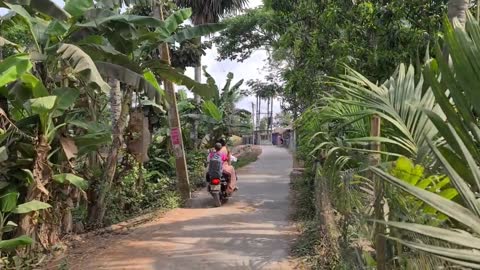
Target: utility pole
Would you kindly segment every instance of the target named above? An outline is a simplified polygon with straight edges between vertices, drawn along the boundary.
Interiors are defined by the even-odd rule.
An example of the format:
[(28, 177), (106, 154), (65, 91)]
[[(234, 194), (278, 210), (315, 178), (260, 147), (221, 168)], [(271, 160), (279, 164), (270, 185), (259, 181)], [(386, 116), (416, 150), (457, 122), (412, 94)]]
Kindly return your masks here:
[(255, 121), (255, 104), (256, 103), (252, 102), (252, 143), (250, 144), (255, 145), (255, 132), (256, 128)]
[[(175, 155), (176, 163), (176, 171), (178, 188), (183, 200), (191, 199), (191, 195), (185, 153), (182, 134), (176, 99), (175, 90), (173, 83), (167, 80), (163, 80), (165, 91), (169, 106), (168, 111), (168, 115), (172, 147)], [(171, 61), (170, 58), (168, 44), (164, 43), (159, 46), (161, 60), (170, 65)], [(155, 3), (154, 12), (155, 17), (163, 21), (164, 19), (163, 11), (161, 3)]]

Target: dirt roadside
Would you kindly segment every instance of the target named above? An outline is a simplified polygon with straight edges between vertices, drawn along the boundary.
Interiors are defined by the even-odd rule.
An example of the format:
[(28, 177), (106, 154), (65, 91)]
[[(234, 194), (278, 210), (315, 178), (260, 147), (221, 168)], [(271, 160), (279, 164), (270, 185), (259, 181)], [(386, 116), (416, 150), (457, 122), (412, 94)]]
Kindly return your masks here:
[(240, 189), (227, 204), (219, 208), (213, 208), (211, 199), (206, 192), (199, 192), (192, 202), (189, 208), (176, 209), (131, 230), (119, 231), (115, 233), (100, 235), (87, 239), (73, 248), (68, 257), (68, 269), (170, 269), (174, 270), (199, 269), (296, 269), (289, 257), (290, 246), (295, 237), (295, 227), (288, 221), (289, 203), (289, 175), (292, 165), (291, 155), (285, 149), (271, 146), (264, 148), (259, 160), (239, 170), (239, 183)]

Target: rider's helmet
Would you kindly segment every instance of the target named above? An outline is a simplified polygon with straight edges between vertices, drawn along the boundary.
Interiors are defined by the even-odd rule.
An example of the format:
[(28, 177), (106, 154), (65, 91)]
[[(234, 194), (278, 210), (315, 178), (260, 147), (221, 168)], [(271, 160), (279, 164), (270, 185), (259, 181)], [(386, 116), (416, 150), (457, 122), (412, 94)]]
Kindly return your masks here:
[(226, 142), (225, 139), (222, 138), (218, 140), (217, 143), (219, 143), (223, 146), (221, 147), (226, 146)]

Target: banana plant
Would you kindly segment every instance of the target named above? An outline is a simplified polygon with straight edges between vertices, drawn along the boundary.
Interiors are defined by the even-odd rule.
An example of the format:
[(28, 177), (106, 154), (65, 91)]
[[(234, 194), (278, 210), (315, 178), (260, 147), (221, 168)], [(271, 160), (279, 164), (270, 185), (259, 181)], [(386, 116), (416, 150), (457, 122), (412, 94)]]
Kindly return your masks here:
[[(109, 88), (107, 83), (103, 80), (101, 75), (106, 76), (116, 75), (125, 83), (137, 89), (145, 90), (150, 96), (155, 93), (155, 89), (143, 75), (145, 70), (151, 70), (160, 78), (170, 80), (176, 84), (183, 85), (195, 93), (210, 99), (214, 92), (207, 85), (198, 83), (169, 66), (151, 58), (152, 54), (162, 42), (180, 42), (186, 39), (208, 34), (221, 30), (225, 27), (220, 24), (187, 28), (177, 32), (177, 27), (191, 16), (191, 9), (184, 9), (176, 11), (163, 22), (152, 17), (119, 14), (104, 8), (95, 7), (93, 1), (86, 0), (68, 1), (63, 10), (47, 0), (44, 4), (56, 10), (60, 9), (66, 16), (55, 16), (44, 18), (28, 12), (23, 6), (27, 6), (45, 15), (52, 15), (43, 11), (47, 8), (38, 9), (38, 5), (31, 5), (30, 1), (12, 1), (0, 2), (17, 16), (11, 16), (10, 23), (22, 23), (27, 25), (35, 42), (35, 48), (32, 52), (37, 60), (45, 60), (53, 56), (58, 55), (72, 65), (73, 73), (80, 76), (87, 82), (106, 92)], [(147, 5), (150, 1), (139, 1)], [(123, 1), (112, 1), (119, 4)]]
[(16, 223), (9, 219), (11, 215), (18, 214), (27, 214), (51, 208), (49, 204), (35, 200), (30, 201), (22, 204), (17, 204), (19, 193), (10, 189), (7, 193), (3, 193), (3, 194), (0, 198), (1, 209), (0, 214), (0, 251), (7, 251), (12, 250), (20, 246), (30, 245), (33, 243), (33, 239), (27, 236), (20, 236), (7, 240), (3, 240), (3, 236), (4, 234), (15, 230), (18, 226)]
[[(58, 142), (58, 131), (67, 124), (60, 121), (67, 109), (71, 107), (78, 96), (78, 90), (71, 88), (55, 88), (49, 93), (41, 81), (31, 73), (33, 65), (28, 54), (21, 54), (11, 56), (0, 63), (1, 74), (0, 79), (1, 94), (10, 100), (12, 114), (9, 118), (6, 112), (0, 110), (0, 118), (7, 123), (2, 129), (0, 136), (0, 165), (3, 169), (0, 175), (0, 203), (2, 204), (0, 226), (0, 234), (18, 227), (7, 218), (13, 213), (21, 215), (19, 226), (20, 232), (27, 232), (33, 224), (26, 224), (26, 217), (39, 210), (51, 207), (45, 202), (50, 195), (49, 187), (52, 183), (50, 178), (60, 184), (70, 184), (84, 190), (87, 184), (82, 178), (70, 173), (52, 174), (49, 156), (58, 151), (50, 151), (52, 147), (57, 146), (60, 154), (67, 156), (67, 152)], [(0, 247), (10, 248), (23, 244), (28, 244), (32, 242), (29, 237), (34, 235), (29, 234), (18, 238), (0, 241)], [(30, 192), (24, 197), (25, 202), (16, 208), (19, 192), (26, 186)]]
[(232, 85), (233, 73), (227, 74), (227, 79), (223, 88), (221, 90), (217, 85), (215, 79), (206, 71), (206, 67), (204, 67), (204, 73), (207, 79), (207, 84), (214, 90), (215, 94), (211, 100), (204, 100), (200, 108), (197, 108), (197, 113), (190, 113), (183, 116), (189, 119), (200, 120), (205, 126), (204, 136), (201, 141), (205, 145), (211, 145), (216, 140), (224, 136), (231, 136), (234, 128), (239, 127), (248, 127), (244, 125), (238, 124), (240, 119), (251, 119), (251, 113), (245, 110), (236, 108), (236, 104), (244, 96), (240, 89), (243, 83), (243, 79)]

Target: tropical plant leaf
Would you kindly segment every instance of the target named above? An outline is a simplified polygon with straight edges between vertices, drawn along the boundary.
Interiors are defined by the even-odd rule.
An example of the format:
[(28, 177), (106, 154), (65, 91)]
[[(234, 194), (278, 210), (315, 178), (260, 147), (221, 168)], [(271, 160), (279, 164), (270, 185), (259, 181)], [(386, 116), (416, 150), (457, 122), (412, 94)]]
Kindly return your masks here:
[(52, 92), (57, 98), (55, 108), (59, 110), (65, 110), (72, 106), (80, 95), (80, 91), (78, 89), (74, 88), (63, 87), (61, 88), (55, 88)]
[(55, 105), (57, 98), (56, 96), (47, 96), (45, 97), (41, 97), (29, 100), (29, 106), (32, 110), (33, 113), (41, 114), (45, 114), (51, 111), (55, 108)]
[(192, 27), (186, 27), (186, 28), (176, 32), (174, 35), (166, 39), (166, 41), (172, 43), (176, 42), (180, 43), (184, 41), (204, 36), (209, 35), (222, 30), (226, 28), (226, 24), (222, 24), (218, 23), (219, 24), (204, 24)]
[(468, 249), (450, 248), (442, 247), (438, 246), (412, 242), (413, 241), (406, 241), (398, 238), (392, 237), (388, 237), (388, 238), (396, 241), (404, 245), (414, 249), (426, 252), (447, 258), (449, 258), (457, 261), (457, 263), (463, 262), (469, 265), (475, 265), (475, 268), (480, 268), (480, 255), (479, 257), (480, 252), (477, 250)]
[(56, 19), (65, 21), (71, 17), (68, 13), (52, 1), (50, 0), (3, 0), (0, 2), (7, 3), (17, 5), (28, 6), (35, 10), (50, 16)]
[(147, 95), (151, 95), (151, 93), (155, 93), (158, 91), (156, 87), (149, 82), (143, 75), (135, 72), (125, 67), (118, 65), (110, 63), (97, 61), (95, 63), (100, 73), (107, 77), (118, 79), (118, 80), (139, 90), (144, 90)]
[(88, 54), (84, 52), (78, 47), (74, 45), (65, 43), (60, 45), (59, 49), (57, 51), (61, 56), (61, 58), (68, 61), (73, 68), (73, 72), (77, 74), (82, 75), (87, 83), (96, 85), (100, 89), (105, 92), (107, 92), (110, 90), (110, 86), (104, 81), (97, 69), (93, 61)]
[(63, 184), (66, 182), (68, 182), (73, 185), (80, 189), (85, 191), (88, 187), (88, 182), (84, 179), (83, 178), (73, 174), (68, 173), (64, 173), (62, 174), (58, 174), (53, 176), (52, 178), (56, 181)]
[[(438, 159), (444, 167), (451, 180), (451, 182), (457, 190), (459, 194), (463, 199), (465, 203), (469, 208), (472, 211), (478, 216), (480, 216), (480, 204), (471, 188), (461, 177), (452, 166), (448, 163), (447, 159), (445, 159), (436, 146), (432, 144), (431, 147), (435, 154)], [(465, 159), (469, 165), (469, 170), (471, 170), (473, 175), (480, 175), (480, 170), (466, 148), (460, 140), (458, 140), (462, 145), (462, 149), (465, 155)]]
[[(378, 86), (371, 82), (365, 77), (352, 69), (347, 68), (347, 74), (340, 79), (333, 79), (338, 90), (339, 89), (345, 98), (332, 97), (327, 100), (330, 102), (337, 102), (353, 106), (357, 106), (364, 109), (358, 115), (363, 116), (376, 114), (395, 128), (392, 134), (384, 133), (383, 137), (387, 138), (392, 144), (395, 140), (397, 145), (404, 149), (409, 154), (414, 157), (419, 154), (425, 155), (428, 151), (428, 140), (434, 137), (437, 133), (436, 127), (422, 110), (426, 109), (432, 111), (444, 119), (443, 113), (435, 102), (435, 96), (429, 91), (423, 91), (423, 79), (415, 81), (415, 70), (413, 66), (406, 66), (401, 63), (394, 75), (382, 85)], [(355, 118), (357, 121), (364, 118)]]
[(81, 16), (88, 10), (92, 8), (93, 8), (94, 4), (93, 0), (67, 0), (65, 4), (65, 5), (64, 9), (71, 14), (71, 15), (76, 17)]
[(181, 9), (173, 12), (168, 18), (166, 18), (163, 24), (160, 28), (158, 28), (156, 32), (158, 32), (162, 38), (166, 39), (170, 37), (172, 33), (176, 31), (179, 25), (181, 24), (191, 16), (192, 12), (193, 11), (189, 8), (184, 8), (186, 9)]
[(37, 200), (33, 200), (19, 205), (11, 212), (18, 214), (24, 214), (36, 211), (47, 209), (51, 207), (51, 205), (47, 203), (42, 202)]
[(8, 40), (3, 37), (0, 36), (0, 47), (11, 46), (17, 49), (17, 51), (22, 52), (23, 52), (24, 48), (21, 46)]
[(12, 221), (8, 221), (7, 223), (1, 230), (2, 233), (10, 232), (14, 230), (18, 227), (18, 225)]
[(429, 237), (434, 238), (448, 242), (452, 244), (475, 249), (479, 249), (480, 245), (480, 238), (474, 236), (465, 231), (457, 231), (425, 225), (413, 223), (401, 222), (395, 222), (391, 221), (387, 222), (381, 221), (375, 221), (375, 222), (398, 228), (404, 230), (424, 235)]
[(211, 101), (205, 101), (203, 105), (203, 112), (208, 116), (219, 122), (221, 122), (223, 118), (223, 115), (219, 108)]
[[(164, 22), (160, 20), (153, 17), (147, 16), (128, 15), (122, 14), (116, 14), (111, 16), (103, 17), (98, 17), (85, 23), (81, 23), (77, 24), (78, 27), (95, 28), (107, 27), (111, 23), (122, 23), (134, 26), (164, 27)], [(102, 10), (95, 9), (97, 10), (91, 10), (90, 13), (105, 14)]]
[(152, 7), (155, 2), (153, 1), (155, 0), (100, 0), (101, 4), (105, 7), (110, 8), (116, 8), (126, 6), (133, 6), (131, 5), (139, 6), (143, 6)]
[(7, 250), (14, 249), (20, 246), (32, 245), (33, 241), (30, 237), (26, 236), (20, 236), (15, 238), (7, 240), (1, 240), (0, 243), (0, 250)]
[(141, 73), (143, 70), (138, 64), (134, 62), (126, 55), (116, 50), (113, 46), (109, 45), (103, 45), (91, 43), (81, 43), (79, 46), (90, 56), (97, 61), (107, 62), (112, 64), (116, 64), (122, 66), (131, 70), (137, 73)]
[(93, 152), (98, 150), (100, 146), (111, 144), (112, 140), (111, 132), (104, 130), (97, 130), (93, 130), (87, 134), (75, 137), (74, 139), (75, 143), (78, 147), (78, 155), (82, 155), (93, 151)]
[(477, 233), (480, 233), (480, 218), (476, 216), (473, 212), (455, 202), (451, 201), (436, 194), (419, 188), (409, 184), (397, 178), (392, 176), (377, 168), (371, 167), (370, 170), (378, 176), (383, 179), (397, 186), (433, 207), (434, 208), (450, 217), (467, 226)]
[(19, 54), (8, 57), (0, 63), (0, 87), (2, 87), (9, 83), (17, 80), (25, 73), (31, 70), (33, 66), (31, 62), (28, 54)]
[(15, 209), (16, 205), (17, 207), (17, 202), (19, 195), (19, 193), (15, 191), (7, 191), (7, 193), (0, 196), (1, 211), (4, 213), (6, 213), (10, 212)]
[[(202, 69), (206, 78), (207, 78), (207, 85), (211, 88), (212, 88), (215, 93), (213, 97), (214, 103), (218, 103), (220, 100), (220, 91), (218, 87), (214, 78), (207, 72), (206, 67), (207, 66), (203, 66)], [(228, 79), (228, 75), (227, 77), (227, 82), (230, 80), (232, 79)]]
[(162, 63), (158, 61), (151, 61), (147, 63), (146, 62), (146, 66), (156, 74), (163, 79), (170, 81), (175, 84), (180, 85), (186, 86), (189, 90), (198, 95), (206, 99), (210, 99), (216, 95), (215, 89), (208, 85), (200, 83), (179, 72), (172, 67), (166, 64)]
[(151, 100), (141, 100), (140, 103), (144, 106), (151, 106), (158, 109), (162, 113), (166, 113), (165, 109), (162, 106)]
[(161, 87), (152, 71), (148, 70), (143, 73), (144, 78), (155, 88), (158, 94), (163, 97), (165, 96), (165, 91)]
[[(8, 16), (7, 20), (13, 23), (20, 23), (20, 24), (24, 23), (28, 28), (35, 43), (36, 47), (38, 51), (42, 51), (39, 41), (43, 39), (46, 32), (48, 22), (37, 17), (32, 17), (26, 9), (20, 5), (16, 5), (7, 3), (4, 3), (11, 11)], [(19, 20), (16, 18), (20, 18)]]
[(52, 20), (48, 25), (48, 26), (45, 31), (49, 36), (61, 37), (65, 35), (68, 31), (69, 30), (69, 26), (68, 24), (61, 21), (56, 20)]
[(22, 84), (23, 87), (24, 85), (27, 89), (31, 90), (31, 95), (35, 98), (44, 97), (49, 95), (49, 93), (45, 86), (43, 85), (42, 81), (33, 75), (29, 73), (26, 73), (21, 76), (20, 80)]

